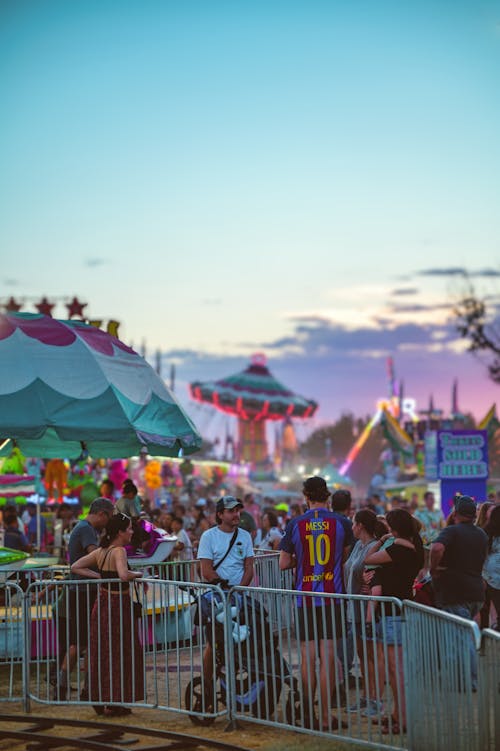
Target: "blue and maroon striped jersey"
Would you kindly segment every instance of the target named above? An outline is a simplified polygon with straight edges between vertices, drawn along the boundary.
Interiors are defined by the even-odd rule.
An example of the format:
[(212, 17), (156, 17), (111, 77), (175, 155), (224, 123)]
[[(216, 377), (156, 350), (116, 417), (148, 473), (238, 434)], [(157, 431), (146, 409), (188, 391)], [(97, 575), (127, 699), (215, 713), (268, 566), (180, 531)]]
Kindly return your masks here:
[[(290, 521), (280, 544), (280, 549), (296, 556), (297, 563), (296, 578), (296, 589), (306, 592), (344, 593), (343, 570), (343, 559), (344, 549), (353, 543), (352, 525), (346, 517), (325, 508), (309, 510), (304, 514)], [(319, 605), (322, 598), (306, 598), (306, 605)], [(299, 601), (299, 607), (303, 604)]]

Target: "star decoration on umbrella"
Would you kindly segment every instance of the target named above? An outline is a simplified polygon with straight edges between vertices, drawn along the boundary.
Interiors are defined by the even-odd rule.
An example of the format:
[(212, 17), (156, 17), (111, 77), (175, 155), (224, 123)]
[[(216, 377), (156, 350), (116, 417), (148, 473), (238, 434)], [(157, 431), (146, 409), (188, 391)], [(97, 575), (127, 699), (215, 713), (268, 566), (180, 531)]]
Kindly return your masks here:
[(73, 300), (69, 303), (66, 304), (68, 311), (69, 318), (76, 316), (83, 318), (83, 310), (87, 305), (87, 303), (80, 303), (77, 297), (73, 297)]
[(56, 304), (49, 303), (45, 295), (40, 302), (35, 305), (35, 306), (40, 314), (45, 315), (52, 317), (52, 311)]
[(9, 312), (17, 312), (21, 309), (22, 305), (21, 304), (16, 302), (14, 298), (11, 296), (7, 302), (5, 306), (6, 311)]

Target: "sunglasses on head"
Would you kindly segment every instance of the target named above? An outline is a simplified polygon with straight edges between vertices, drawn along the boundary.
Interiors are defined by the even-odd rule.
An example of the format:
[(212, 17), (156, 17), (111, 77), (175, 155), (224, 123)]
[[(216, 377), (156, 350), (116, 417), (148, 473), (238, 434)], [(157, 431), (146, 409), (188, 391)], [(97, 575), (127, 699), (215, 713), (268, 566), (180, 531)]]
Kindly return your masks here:
[(121, 512), (118, 512), (114, 515), (116, 516), (122, 521), (126, 521), (131, 522), (131, 518), (125, 514)]

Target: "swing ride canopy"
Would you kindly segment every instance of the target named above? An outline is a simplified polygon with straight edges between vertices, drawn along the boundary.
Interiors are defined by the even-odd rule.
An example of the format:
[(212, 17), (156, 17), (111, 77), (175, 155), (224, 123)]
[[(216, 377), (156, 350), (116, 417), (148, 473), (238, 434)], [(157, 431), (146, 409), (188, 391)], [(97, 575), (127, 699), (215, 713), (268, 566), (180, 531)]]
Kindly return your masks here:
[(232, 376), (211, 382), (194, 382), (190, 384), (190, 393), (194, 400), (212, 405), (219, 410), (235, 416), (245, 421), (282, 420), (287, 417), (296, 418), (308, 418), (314, 414), (318, 406), (316, 402), (295, 394), (273, 377), (266, 365), (265, 355), (254, 355), (249, 366), (243, 371)]
[(0, 453), (9, 453), (16, 444), (25, 456), (52, 458), (76, 458), (86, 451), (94, 457), (111, 458), (124, 458), (144, 452), (161, 456), (178, 456), (181, 448), (184, 454), (192, 454), (201, 447), (202, 440), (194, 425), (164, 383), (149, 364), (138, 354), (115, 337), (79, 320), (57, 320), (45, 315), (26, 313), (0, 314)]

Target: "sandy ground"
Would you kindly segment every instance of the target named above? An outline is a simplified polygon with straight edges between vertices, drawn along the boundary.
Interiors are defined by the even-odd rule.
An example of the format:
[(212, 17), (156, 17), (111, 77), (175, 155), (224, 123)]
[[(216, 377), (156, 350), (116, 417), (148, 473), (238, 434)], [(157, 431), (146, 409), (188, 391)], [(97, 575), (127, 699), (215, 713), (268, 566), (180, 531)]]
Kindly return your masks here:
[[(310, 735), (268, 727), (248, 722), (240, 722), (237, 729), (227, 731), (227, 721), (223, 719), (216, 720), (211, 727), (198, 727), (192, 724), (189, 718), (161, 710), (145, 709), (141, 711), (135, 710), (127, 722), (131, 725), (194, 735), (239, 746), (243, 749), (254, 749), (264, 751), (280, 750), (285, 751), (342, 751), (359, 748), (356, 744), (340, 742), (334, 739), (322, 739)], [(67, 706), (43, 705), (32, 703), (31, 714), (36, 716), (94, 721), (103, 719), (97, 717), (92, 709), (84, 706)], [(24, 717), (30, 716), (23, 713), (22, 705), (16, 703), (7, 702), (0, 705), (0, 714), (14, 714)], [(0, 751), (20, 751), (25, 748), (25, 743), (15, 743), (10, 739), (0, 740)], [(106, 723), (124, 725), (123, 718), (109, 718)], [(67, 729), (62, 733), (71, 735), (74, 731)], [(6, 725), (0, 722), (0, 729)], [(141, 748), (134, 744), (133, 748)]]

